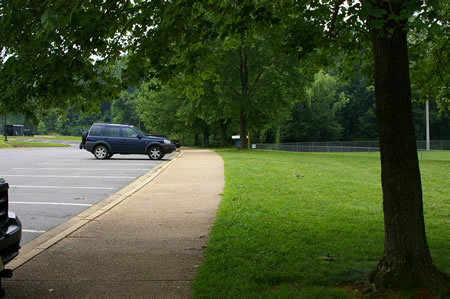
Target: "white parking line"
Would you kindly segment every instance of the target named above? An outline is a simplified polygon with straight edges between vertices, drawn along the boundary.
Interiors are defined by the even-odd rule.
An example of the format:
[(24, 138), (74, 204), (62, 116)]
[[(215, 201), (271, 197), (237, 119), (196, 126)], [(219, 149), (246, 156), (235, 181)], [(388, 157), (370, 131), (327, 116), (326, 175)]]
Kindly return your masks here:
[(119, 168), (115, 169), (111, 168), (11, 168), (14, 170), (85, 170), (94, 171), (92, 170), (103, 171), (128, 171), (136, 171), (149, 170), (149, 168), (139, 168), (129, 169)]
[(83, 206), (90, 207), (93, 205), (91, 204), (72, 203), (67, 203), (49, 202), (27, 202), (13, 201), (8, 202), (11, 204), (23, 204), (42, 205), (55, 205), (74, 206)]
[(22, 232), (35, 233), (40, 233), (38, 234), (44, 233), (47, 231), (38, 230), (34, 230), (22, 229)]
[[(112, 161), (112, 163), (110, 159), (111, 164), (115, 164), (112, 166), (118, 166), (116, 165), (125, 166), (141, 166), (149, 164), (152, 165), (156, 165), (160, 163), (158, 162), (147, 161), (144, 163), (121, 163), (121, 161)], [(48, 162), (44, 163), (35, 163), (38, 165), (62, 165), (60, 164), (69, 165), (75, 165), (79, 166), (83, 164), (82, 163), (70, 162), (58, 162), (60, 163), (52, 162)], [(87, 163), (84, 165), (92, 166), (92, 163)]]
[(114, 190), (117, 188), (99, 187), (74, 187), (56, 186), (36, 186), (18, 185), (10, 185), (11, 188), (37, 188), (56, 189), (82, 189), (101, 190)]
[(0, 174), (0, 177), (30, 177), (49, 178), (100, 178), (119, 179), (134, 179), (137, 177), (135, 176), (78, 176), (58, 175), (26, 175), (8, 174)]

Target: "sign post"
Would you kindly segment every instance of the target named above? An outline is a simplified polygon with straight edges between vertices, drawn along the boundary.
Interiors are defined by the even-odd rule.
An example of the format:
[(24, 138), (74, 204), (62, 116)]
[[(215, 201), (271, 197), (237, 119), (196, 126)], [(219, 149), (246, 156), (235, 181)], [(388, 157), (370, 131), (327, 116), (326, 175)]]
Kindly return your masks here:
[(8, 141), (7, 136), (7, 118), (5, 114), (4, 119), (4, 137), (6, 139), (4, 139), (6, 143)]
[(429, 102), (427, 99), (426, 104), (426, 150), (429, 151), (430, 151), (430, 127), (429, 110)]

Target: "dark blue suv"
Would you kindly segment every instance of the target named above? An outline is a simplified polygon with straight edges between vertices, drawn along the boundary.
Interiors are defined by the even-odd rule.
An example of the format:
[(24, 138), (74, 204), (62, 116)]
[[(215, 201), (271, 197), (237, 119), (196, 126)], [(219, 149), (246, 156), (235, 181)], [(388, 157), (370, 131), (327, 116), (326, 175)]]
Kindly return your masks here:
[(85, 148), (87, 151), (92, 152), (97, 159), (106, 159), (110, 158), (115, 154), (147, 154), (151, 160), (161, 159), (165, 154), (169, 154), (177, 149), (170, 139), (153, 136), (146, 136), (132, 125), (114, 124), (97, 123), (92, 125), (89, 131), (83, 133), (80, 148)]

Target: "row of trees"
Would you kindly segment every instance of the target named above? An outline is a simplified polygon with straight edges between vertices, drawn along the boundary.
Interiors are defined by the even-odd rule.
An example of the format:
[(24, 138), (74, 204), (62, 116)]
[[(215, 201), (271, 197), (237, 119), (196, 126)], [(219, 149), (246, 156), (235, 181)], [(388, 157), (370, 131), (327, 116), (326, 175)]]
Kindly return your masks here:
[[(1, 1), (0, 43), (2, 47), (0, 80), (1, 94), (0, 110), (9, 113), (24, 113), (29, 119), (45, 113), (51, 109), (85, 111), (100, 104), (100, 99), (115, 97), (129, 85), (140, 89), (136, 97), (136, 108), (151, 125), (153, 111), (161, 109), (178, 121), (173, 128), (187, 127), (201, 132), (207, 144), (212, 129), (219, 126), (223, 132), (235, 124), (239, 126), (241, 144), (244, 148), (247, 131), (264, 131), (268, 124), (277, 129), (279, 138), (283, 136), (283, 124), (277, 122), (279, 114), (286, 115), (294, 128), (296, 114), (302, 116), (306, 124), (321, 119), (327, 134), (346, 134), (351, 125), (340, 128), (329, 122), (353, 103), (350, 93), (340, 90), (338, 81), (326, 71), (337, 62), (343, 67), (339, 74), (353, 74), (356, 63), (374, 86), (376, 103), (375, 110), (380, 147), (385, 228), (385, 244), (383, 256), (369, 278), (376, 287), (397, 288), (425, 287), (443, 294), (449, 294), (448, 276), (439, 272), (432, 262), (425, 235), (420, 174), (417, 157), (412, 104), (412, 93), (421, 99), (434, 101), (444, 115), (449, 113), (448, 86), (450, 79), (448, 54), (449, 2), (442, 0), (420, 1), (412, 0), (282, 1), (229, 0), (209, 1), (178, 0), (174, 1), (152, 1), (80, 0), (38, 1)], [(305, 131), (293, 129), (299, 139), (313, 134), (314, 127)], [(365, 115), (343, 119), (358, 127), (357, 119)], [(330, 138), (322, 133), (314, 138)]]
[[(230, 144), (231, 136), (240, 133), (238, 120), (225, 117), (223, 105), (218, 104), (220, 96), (215, 88), (202, 88), (202, 95), (210, 105), (205, 106), (190, 99), (179, 89), (168, 84), (163, 85), (160, 80), (154, 79), (148, 82), (144, 82), (137, 88), (131, 88), (121, 92), (117, 98), (102, 102), (99, 112), (85, 113), (76, 113), (71, 106), (64, 114), (54, 108), (40, 118), (37, 127), (23, 116), (8, 115), (8, 123), (23, 124), (37, 134), (55, 134), (78, 136), (94, 122), (111, 122), (132, 124), (149, 133), (161, 133), (180, 140), (185, 144), (199, 144), (213, 146), (225, 146)], [(253, 123), (249, 129), (252, 142), (259, 143), (297, 142), (308, 141), (363, 140), (374, 140), (378, 138), (376, 126), (375, 101), (373, 89), (359, 71), (355, 70), (352, 78), (344, 81), (333, 75), (337, 71), (331, 70), (327, 73), (322, 70), (310, 77), (302, 76), (301, 67), (298, 67), (298, 78), (302, 78), (288, 92), (289, 86), (283, 83), (290, 78), (282, 78), (278, 81), (271, 79), (270, 84), (264, 84), (260, 93), (272, 97), (285, 96), (287, 102), (283, 113), (275, 114), (272, 119), (264, 118), (265, 122)], [(436, 140), (450, 139), (450, 119), (445, 115), (440, 115), (436, 103), (432, 103), (431, 116), (431, 137)], [(413, 105), (416, 138), (424, 141), (426, 128), (425, 119), (425, 105), (417, 100)], [(222, 97), (221, 102), (232, 106), (232, 102)], [(285, 93), (281, 95), (276, 94), (281, 88)], [(268, 100), (268, 110), (273, 108)], [(290, 92), (291, 98), (286, 96)]]

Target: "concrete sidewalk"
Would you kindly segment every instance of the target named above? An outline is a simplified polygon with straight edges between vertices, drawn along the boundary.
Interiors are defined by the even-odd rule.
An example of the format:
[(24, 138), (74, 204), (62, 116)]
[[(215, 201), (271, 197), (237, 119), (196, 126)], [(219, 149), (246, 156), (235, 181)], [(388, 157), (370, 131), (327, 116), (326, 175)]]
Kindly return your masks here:
[(13, 278), (3, 280), (7, 298), (179, 298), (187, 298), (191, 293), (191, 284), (203, 259), (203, 253), (211, 226), (214, 220), (224, 185), (224, 175), (223, 162), (220, 156), (212, 151), (186, 149), (155, 177), (149, 177), (144, 183), (137, 181), (135, 186), (114, 195), (87, 215), (81, 215), (60, 230), (59, 237), (49, 238), (44, 245), (24, 246), (25, 252), (20, 254), (18, 259), (8, 264), (6, 268), (16, 267)]

